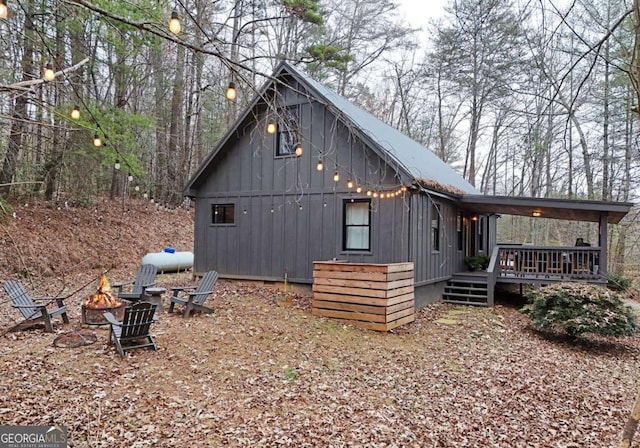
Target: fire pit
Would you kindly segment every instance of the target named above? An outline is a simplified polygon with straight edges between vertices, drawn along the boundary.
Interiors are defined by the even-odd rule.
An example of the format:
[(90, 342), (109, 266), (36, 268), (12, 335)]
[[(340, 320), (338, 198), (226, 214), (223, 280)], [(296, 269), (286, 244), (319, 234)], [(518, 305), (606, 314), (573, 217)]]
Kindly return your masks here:
[(111, 285), (109, 280), (106, 275), (102, 274), (96, 292), (86, 298), (85, 303), (81, 306), (83, 324), (92, 325), (106, 325), (108, 323), (104, 317), (103, 312), (111, 312), (118, 320), (122, 320), (124, 315), (124, 310), (128, 302), (122, 300), (116, 297), (111, 294)]

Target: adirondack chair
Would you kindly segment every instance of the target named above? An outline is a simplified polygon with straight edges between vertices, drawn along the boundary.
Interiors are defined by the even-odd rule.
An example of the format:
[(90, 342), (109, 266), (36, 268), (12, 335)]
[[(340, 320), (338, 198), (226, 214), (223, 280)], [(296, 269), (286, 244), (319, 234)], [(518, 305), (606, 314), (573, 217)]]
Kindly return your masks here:
[[(67, 313), (67, 309), (63, 302), (64, 299), (59, 297), (45, 297), (41, 298), (35, 297), (31, 297), (26, 291), (21, 283), (17, 281), (8, 280), (4, 284), (4, 288), (12, 302), (12, 306), (18, 309), (24, 317), (24, 321), (16, 325), (13, 329), (17, 329), (28, 328), (36, 325), (43, 324), (46, 332), (53, 332), (52, 317), (61, 316), (64, 323), (69, 323), (69, 319)], [(54, 303), (58, 306), (55, 308), (48, 306)]]
[(150, 347), (157, 351), (157, 347), (153, 337), (150, 333), (150, 326), (155, 320), (156, 304), (141, 301), (129, 307), (125, 308), (123, 320), (119, 322), (111, 312), (105, 312), (104, 317), (110, 325), (109, 340), (109, 344), (115, 344), (118, 352), (122, 357), (126, 356), (124, 351), (137, 348)]
[[(138, 267), (135, 279), (129, 282), (116, 284), (111, 285), (116, 289), (116, 293), (117, 297), (134, 302), (140, 301), (144, 295), (145, 289), (155, 285), (156, 279), (157, 267), (152, 264), (144, 264)], [(130, 290), (125, 292), (123, 287), (132, 285)]]
[[(197, 312), (213, 313), (214, 309), (204, 306), (204, 303), (209, 295), (213, 293), (213, 288), (218, 279), (218, 273), (215, 271), (210, 271), (205, 273), (197, 285), (184, 287), (176, 287), (172, 288), (172, 296), (170, 300), (169, 313), (173, 312), (175, 304), (184, 306), (183, 318), (189, 317), (192, 313)], [(193, 293), (188, 291), (193, 289)]]

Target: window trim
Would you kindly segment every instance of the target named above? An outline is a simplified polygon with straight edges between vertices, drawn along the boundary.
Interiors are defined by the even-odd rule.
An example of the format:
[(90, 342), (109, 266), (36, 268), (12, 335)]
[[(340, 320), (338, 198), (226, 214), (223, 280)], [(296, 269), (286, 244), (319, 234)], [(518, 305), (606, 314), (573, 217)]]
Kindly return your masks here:
[[(440, 250), (441, 231), (442, 223), (441, 217), (439, 212), (440, 204), (433, 202), (431, 204), (430, 228), (431, 230), (431, 250), (434, 252), (439, 252)], [(433, 225), (435, 220), (435, 226)]]
[(464, 212), (460, 211), (457, 215), (456, 223), (457, 227), (456, 232), (457, 230), (457, 250), (461, 252), (464, 250)]
[[(371, 199), (345, 199), (343, 202), (343, 218), (342, 226), (343, 230), (342, 247), (342, 251), (351, 253), (358, 252), (371, 252), (372, 234), (372, 220)], [(357, 203), (363, 203), (367, 204), (367, 225), (347, 225), (347, 210), (350, 204), (354, 204)], [(368, 235), (367, 248), (347, 248), (347, 229), (351, 227), (366, 228), (368, 229)]]
[[(291, 157), (296, 157), (294, 146), (298, 143), (297, 138), (299, 123), (299, 115), (300, 113), (298, 105), (297, 105), (283, 107), (280, 111), (275, 141), (275, 146), (274, 155), (276, 158)], [(288, 139), (290, 140), (290, 147), (287, 152), (281, 151), (283, 139)]]
[[(211, 203), (211, 225), (220, 226), (231, 225), (235, 225), (235, 203)], [(228, 209), (232, 210), (231, 211), (231, 221), (226, 221), (227, 217)], [(216, 216), (222, 216), (225, 221), (216, 221)], [(222, 215), (220, 212), (221, 209)]]

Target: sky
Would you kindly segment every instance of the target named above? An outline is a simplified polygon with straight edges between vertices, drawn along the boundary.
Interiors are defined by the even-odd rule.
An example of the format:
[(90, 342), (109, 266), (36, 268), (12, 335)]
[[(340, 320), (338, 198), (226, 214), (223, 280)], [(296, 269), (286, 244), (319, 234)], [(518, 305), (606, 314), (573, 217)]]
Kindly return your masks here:
[(443, 10), (446, 0), (396, 0), (399, 6), (399, 14), (413, 26), (418, 27), (426, 28), (429, 19), (441, 16), (444, 12)]

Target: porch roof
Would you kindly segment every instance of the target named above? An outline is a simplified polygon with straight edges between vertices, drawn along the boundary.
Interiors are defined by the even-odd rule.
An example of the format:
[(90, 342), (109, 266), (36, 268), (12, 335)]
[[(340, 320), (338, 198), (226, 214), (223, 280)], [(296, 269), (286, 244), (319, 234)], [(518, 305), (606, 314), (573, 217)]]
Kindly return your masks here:
[(608, 223), (618, 224), (632, 208), (633, 203), (583, 200), (499, 196), (476, 195), (464, 195), (460, 200), (461, 204), (470, 211), (483, 214), (502, 214), (524, 216), (533, 216), (534, 212), (540, 213), (539, 217), (546, 218), (591, 222), (599, 222), (602, 214), (606, 214)]

